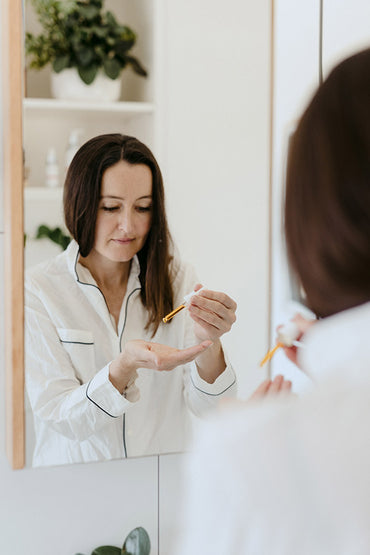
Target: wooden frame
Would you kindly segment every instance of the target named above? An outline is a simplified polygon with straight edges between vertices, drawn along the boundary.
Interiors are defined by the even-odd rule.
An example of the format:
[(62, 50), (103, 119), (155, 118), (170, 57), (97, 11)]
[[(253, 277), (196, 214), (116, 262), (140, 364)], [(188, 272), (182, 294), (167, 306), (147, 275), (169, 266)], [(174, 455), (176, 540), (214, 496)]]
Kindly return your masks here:
[(4, 242), (5, 316), (5, 361), (6, 383), (6, 448), (9, 461), (13, 469), (24, 468), (25, 461), (24, 376), (24, 262), (23, 211), (23, 148), (22, 125), (23, 58), (22, 51), (23, 37), (22, 0), (2, 0), (1, 28), (3, 58), (2, 63), (3, 101), (2, 113), (3, 119), (3, 145), (4, 173), (3, 177), (4, 195)]

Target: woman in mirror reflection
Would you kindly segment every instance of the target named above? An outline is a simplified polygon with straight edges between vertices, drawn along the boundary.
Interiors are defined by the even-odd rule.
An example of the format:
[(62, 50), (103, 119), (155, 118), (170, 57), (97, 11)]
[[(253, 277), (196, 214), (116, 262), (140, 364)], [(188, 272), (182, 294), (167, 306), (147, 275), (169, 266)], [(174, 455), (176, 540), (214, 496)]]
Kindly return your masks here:
[(290, 263), (305, 291), (308, 307), (320, 318), (309, 325), (303, 317), (294, 319), (301, 330), (299, 340), (305, 346), (286, 349), (287, 354), (314, 380), (315, 388), (299, 398), (279, 399), (233, 410), (213, 417), (197, 429), (194, 448), (185, 471), (185, 514), (180, 514), (183, 536), (175, 555), (226, 553), (244, 555), (368, 555), (370, 551), (370, 340), (370, 49), (352, 56), (338, 65), (319, 88), (300, 120), (290, 145), (287, 169), (285, 209), (285, 232)]
[(161, 318), (183, 302), (184, 296), (199, 286), (193, 267), (181, 261), (173, 246), (167, 224), (162, 176), (152, 152), (136, 138), (109, 133), (91, 139), (80, 148), (69, 167), (64, 188), (64, 210), (66, 225), (73, 239), (62, 254), (29, 270), (26, 277), (26, 385), (33, 413), (36, 441), (33, 457), (33, 466), (94, 461), (185, 450), (190, 433), (193, 416), (205, 415), (222, 397), (235, 396), (236, 386), (235, 374), (224, 353), (220, 339), (231, 327), (235, 320), (236, 302), (224, 293), (205, 289), (190, 299), (188, 307), (167, 324)]

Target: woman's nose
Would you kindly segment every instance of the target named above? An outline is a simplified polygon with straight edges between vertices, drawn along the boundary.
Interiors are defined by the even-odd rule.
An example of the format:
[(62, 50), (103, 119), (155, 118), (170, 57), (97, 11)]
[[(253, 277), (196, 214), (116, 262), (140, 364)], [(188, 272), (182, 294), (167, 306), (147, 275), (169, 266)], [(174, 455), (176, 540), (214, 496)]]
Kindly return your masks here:
[(120, 216), (118, 224), (119, 229), (126, 232), (127, 233), (131, 231), (132, 230), (133, 222), (131, 212), (128, 210), (123, 210), (120, 215)]

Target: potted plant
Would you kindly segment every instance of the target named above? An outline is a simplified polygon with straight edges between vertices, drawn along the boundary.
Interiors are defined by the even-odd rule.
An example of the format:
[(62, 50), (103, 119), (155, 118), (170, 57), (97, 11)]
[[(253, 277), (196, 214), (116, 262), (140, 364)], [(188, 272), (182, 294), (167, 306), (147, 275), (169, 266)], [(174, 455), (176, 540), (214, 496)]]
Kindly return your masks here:
[[(149, 535), (143, 527), (137, 527), (130, 532), (126, 538), (121, 549), (120, 547), (107, 545), (96, 547), (90, 555), (150, 555), (151, 545)], [(84, 554), (78, 553), (75, 555), (82, 555)]]
[[(130, 53), (136, 41), (136, 33), (129, 27), (118, 22), (112, 12), (103, 10), (103, 0), (31, 0), (43, 30), (39, 36), (26, 31), (25, 48), (29, 61), (29, 68), (40, 69), (48, 64), (52, 64), (52, 92), (56, 98), (69, 98), (115, 100), (119, 99), (121, 72), (129, 66), (139, 76), (147, 76), (147, 72), (138, 59)], [(73, 81), (68, 90), (62, 89), (66, 74)], [(112, 90), (101, 92), (103, 82), (109, 84)]]

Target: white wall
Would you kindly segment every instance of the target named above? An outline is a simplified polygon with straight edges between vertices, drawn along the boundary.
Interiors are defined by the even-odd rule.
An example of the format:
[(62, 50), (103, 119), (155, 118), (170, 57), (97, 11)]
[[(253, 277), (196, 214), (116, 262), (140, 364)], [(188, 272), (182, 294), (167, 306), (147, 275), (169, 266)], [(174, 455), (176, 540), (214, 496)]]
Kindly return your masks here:
[(238, 302), (237, 323), (224, 339), (238, 376), (240, 395), (245, 396), (263, 379), (263, 371), (257, 367), (268, 346), (269, 252), (269, 214), (270, 34), (270, 0), (230, 0), (226, 3), (220, 0), (172, 0), (167, 2), (167, 45), (166, 130), (167, 146), (165, 163), (170, 224), (181, 254), (195, 265), (201, 281), (209, 287), (227, 292)]
[(323, 12), (323, 70), (324, 76), (327, 75), (331, 68), (341, 60), (359, 50), (370, 47), (370, 31), (369, 27), (370, 15), (370, 2), (367, 0), (353, 0), (350, 2), (347, 0), (325, 0)]

